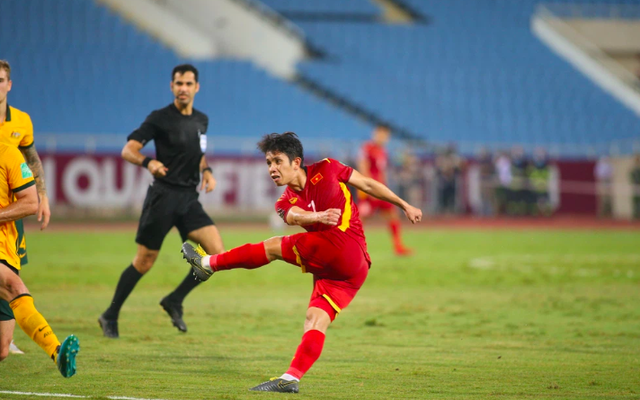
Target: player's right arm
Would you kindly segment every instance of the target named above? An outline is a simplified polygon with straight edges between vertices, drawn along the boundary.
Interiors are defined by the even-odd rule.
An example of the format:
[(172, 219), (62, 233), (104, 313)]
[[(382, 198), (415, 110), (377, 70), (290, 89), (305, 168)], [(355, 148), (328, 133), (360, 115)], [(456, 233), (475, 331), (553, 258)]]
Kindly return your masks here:
[(294, 225), (305, 226), (320, 223), (333, 226), (337, 225), (341, 214), (341, 209), (330, 209), (319, 212), (313, 211), (308, 211), (298, 206), (294, 205), (299, 199), (290, 195), (286, 190), (285, 192), (277, 201), (275, 205), (276, 213), (289, 225)]
[(6, 193), (13, 196), (16, 200), (5, 207), (0, 208), (0, 223), (4, 223), (14, 221), (36, 213), (38, 209), (38, 196), (32, 171), (28, 167), (23, 156), (17, 148), (5, 146), (4, 151), (0, 151), (1, 160), (0, 167), (6, 171), (2, 175), (6, 176), (7, 180), (0, 183), (4, 187), (0, 189)]
[(295, 206), (290, 208), (286, 215), (286, 223), (290, 225), (300, 225), (298, 226), (312, 225), (318, 223), (333, 226), (337, 225), (340, 219), (341, 214), (341, 210), (334, 208), (319, 212), (307, 211), (299, 207)]
[(412, 206), (398, 196), (390, 189), (385, 185), (369, 177), (364, 176), (356, 170), (353, 170), (348, 181), (349, 184), (375, 198), (389, 202), (401, 208), (409, 220), (413, 223), (420, 222), (422, 217), (422, 210)]
[(0, 209), (0, 223), (4, 223), (18, 220), (34, 214), (38, 211), (38, 196), (36, 186), (34, 185), (22, 190), (14, 193), (15, 201), (6, 207)]

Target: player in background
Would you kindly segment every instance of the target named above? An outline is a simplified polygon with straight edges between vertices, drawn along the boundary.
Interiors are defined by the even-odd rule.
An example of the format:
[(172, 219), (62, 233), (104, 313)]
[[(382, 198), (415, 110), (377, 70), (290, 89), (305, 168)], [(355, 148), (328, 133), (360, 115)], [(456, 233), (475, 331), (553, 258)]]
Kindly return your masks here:
[[(388, 126), (384, 125), (377, 125), (372, 134), (372, 140), (364, 144), (361, 149), (358, 159), (358, 170), (363, 176), (371, 178), (387, 186), (387, 178), (388, 156), (386, 146), (390, 138), (390, 130)], [(371, 197), (367, 194), (360, 191), (358, 205), (363, 219), (367, 218), (379, 210), (387, 222), (389, 230), (392, 236), (394, 250), (397, 255), (408, 255), (413, 252), (403, 245), (401, 234), (401, 225), (395, 207), (391, 203)]]
[[(17, 322), (24, 332), (38, 344), (57, 365), (59, 370), (64, 377), (72, 377), (76, 371), (75, 357), (79, 349), (79, 342), (75, 336), (71, 335), (61, 344), (46, 320), (37, 310), (34, 305), (34, 300), (19, 275), (20, 265), (20, 258), (17, 244), (18, 232), (16, 225), (17, 220), (36, 213), (38, 209), (38, 196), (33, 175), (21, 153), (15, 147), (0, 143), (0, 299), (8, 302), (11, 308), (13, 317), (12, 322)], [(3, 347), (0, 357), (0, 362), (8, 356), (8, 347)]]
[(282, 392), (299, 392), (298, 382), (320, 356), (324, 344), (326, 330), (338, 314), (349, 305), (367, 277), (371, 262), (358, 210), (346, 185), (351, 185), (380, 200), (389, 202), (401, 208), (412, 223), (421, 222), (422, 212), (397, 196), (386, 186), (333, 159), (325, 159), (317, 163), (304, 167), (303, 146), (294, 132), (287, 133), (265, 135), (258, 146), (265, 155), (269, 173), (276, 186), (287, 186), (283, 194), (276, 202), (275, 209), (286, 223), (303, 227), (307, 232), (284, 236), (274, 237), (257, 244), (247, 244), (217, 255), (208, 255), (199, 247), (195, 248), (189, 243), (183, 243), (182, 252), (198, 278), (205, 281), (215, 272), (237, 268), (254, 269), (265, 265), (275, 260), (283, 260), (300, 268), (301, 272), (314, 274), (314, 286), (304, 324), (304, 334), (288, 370), (280, 378), (274, 378), (251, 389), (255, 391)]
[[(37, 218), (41, 223), (41, 230), (45, 229), (48, 225), (51, 213), (46, 189), (45, 180), (42, 164), (35, 147), (32, 122), (28, 114), (8, 105), (8, 93), (12, 87), (10, 64), (4, 60), (0, 60), (0, 142), (18, 148), (22, 153), (29, 167), (34, 174), (39, 201), (38, 205)], [(13, 334), (15, 323), (11, 309), (6, 301), (0, 299), (0, 354), (7, 346), (11, 354), (24, 354), (13, 342)], [(28, 263), (27, 250), (22, 219), (15, 222), (17, 228), (20, 260), (22, 267)]]
[[(207, 215), (198, 199), (197, 186), (207, 193), (214, 189), (216, 182), (205, 155), (209, 119), (207, 115), (194, 108), (194, 98), (200, 87), (197, 68), (189, 64), (183, 64), (175, 67), (172, 71), (170, 87), (174, 97), (174, 102), (163, 108), (152, 112), (137, 130), (130, 134), (121, 154), (126, 161), (145, 168), (154, 176), (154, 180), (147, 190), (136, 236), (137, 252), (131, 263), (122, 273), (109, 306), (100, 316), (98, 321), (105, 337), (119, 338), (118, 319), (121, 308), (139, 280), (153, 267), (165, 237), (175, 225), (184, 241), (188, 238), (201, 243), (208, 252), (217, 253), (224, 251), (221, 237), (211, 218)], [(183, 318), (183, 300), (199, 284), (189, 272), (175, 290), (160, 301), (161, 306), (171, 318), (172, 324), (182, 333), (188, 330)], [(146, 158), (140, 151), (152, 139), (155, 143), (157, 159)]]

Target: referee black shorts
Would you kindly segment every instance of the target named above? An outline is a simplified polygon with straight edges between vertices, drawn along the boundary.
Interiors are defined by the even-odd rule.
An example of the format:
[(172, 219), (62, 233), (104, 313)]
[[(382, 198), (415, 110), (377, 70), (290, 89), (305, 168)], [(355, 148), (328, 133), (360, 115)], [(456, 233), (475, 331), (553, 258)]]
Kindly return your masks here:
[(206, 226), (214, 225), (213, 221), (205, 212), (198, 199), (198, 192), (190, 188), (175, 188), (158, 181), (149, 186), (144, 202), (135, 242), (153, 250), (159, 250), (164, 239), (172, 227), (176, 226), (181, 236), (182, 242), (186, 240), (189, 233)]

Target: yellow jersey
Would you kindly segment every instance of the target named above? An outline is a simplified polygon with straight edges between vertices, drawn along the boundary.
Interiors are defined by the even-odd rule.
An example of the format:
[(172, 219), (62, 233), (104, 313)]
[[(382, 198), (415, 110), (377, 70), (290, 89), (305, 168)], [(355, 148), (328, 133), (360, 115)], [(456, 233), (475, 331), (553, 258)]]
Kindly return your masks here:
[[(5, 208), (15, 201), (14, 194), (36, 184), (32, 172), (29, 168), (21, 152), (15, 146), (0, 143), (0, 208)], [(18, 242), (18, 234), (15, 221), (0, 223), (0, 260), (4, 260), (14, 268), (20, 270), (20, 258), (18, 254), (19, 243)]]
[(30, 116), (26, 113), (8, 105), (7, 103), (6, 118), (4, 122), (0, 124), (0, 143), (5, 143), (21, 149), (28, 148), (34, 144), (33, 125)]

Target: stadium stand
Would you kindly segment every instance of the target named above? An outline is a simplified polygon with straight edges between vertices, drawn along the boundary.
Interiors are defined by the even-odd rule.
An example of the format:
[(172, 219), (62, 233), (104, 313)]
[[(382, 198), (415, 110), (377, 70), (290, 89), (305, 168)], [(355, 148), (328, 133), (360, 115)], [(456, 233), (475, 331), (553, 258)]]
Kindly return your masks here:
[[(171, 68), (181, 62), (173, 53), (107, 9), (91, 1), (79, 0), (3, 0), (0, 16), (0, 57), (12, 62), (14, 87), (10, 99), (12, 105), (26, 110), (31, 114), (38, 132), (61, 133), (125, 133), (135, 129), (151, 109), (163, 107), (170, 101), (169, 84)], [(333, 138), (346, 136), (359, 139), (368, 138), (370, 127), (294, 85), (272, 77), (247, 62), (228, 60), (195, 63), (201, 73), (202, 88), (195, 105), (209, 114), (211, 119), (210, 131), (214, 134), (253, 137), (267, 132), (292, 130), (316, 137)], [(18, 24), (13, 21), (15, 15), (24, 16)]]
[[(331, 55), (323, 62), (309, 62), (300, 66), (301, 74), (324, 85), (392, 122), (435, 142), (526, 143), (533, 145), (568, 144), (593, 144), (637, 136), (638, 117), (554, 54), (531, 33), (530, 20), (538, 1), (468, 1), (406, 0), (402, 2), (430, 17), (430, 23), (413, 25), (369, 24), (342, 21), (338, 23), (310, 19), (294, 20), (312, 41)], [(296, 2), (291, 0), (264, 0), (267, 4), (285, 15), (303, 8), (309, 14), (312, 2)], [(313, 2), (319, 13), (338, 10), (338, 2)], [(348, 2), (358, 12), (370, 12), (370, 2)], [(588, 0), (574, 0), (570, 3), (596, 3)], [(636, 4), (640, 2), (628, 0), (622, 3)], [(604, 3), (621, 3), (611, 0)]]
[[(429, 17), (429, 24), (399, 25), (357, 21), (295, 20), (311, 41), (329, 54), (325, 59), (306, 62), (299, 66), (300, 74), (388, 121), (433, 142), (485, 143), (545, 145), (558, 144), (594, 144), (637, 136), (638, 118), (543, 45), (530, 31), (530, 19), (538, 0), (507, 1), (453, 0), (402, 0), (404, 4)], [(90, 0), (3, 0), (0, 16), (0, 57), (8, 59), (14, 67), (11, 103), (30, 112), (39, 132), (129, 133), (151, 109), (163, 107), (168, 100), (168, 72), (176, 64), (184, 61), (124, 20)], [(203, 84), (196, 106), (210, 114), (212, 133), (248, 137), (266, 132), (292, 130), (317, 138), (367, 138), (371, 126), (293, 84), (272, 77), (248, 63), (229, 59), (197, 63)], [(266, 0), (262, 2), (284, 15), (293, 13), (350, 14), (375, 14), (380, 12), (370, 0), (328, 1)], [(611, 3), (640, 4), (638, 0), (607, 0)], [(595, 0), (571, 0), (575, 3), (595, 3)], [(13, 22), (16, 15), (24, 16), (18, 24)]]

